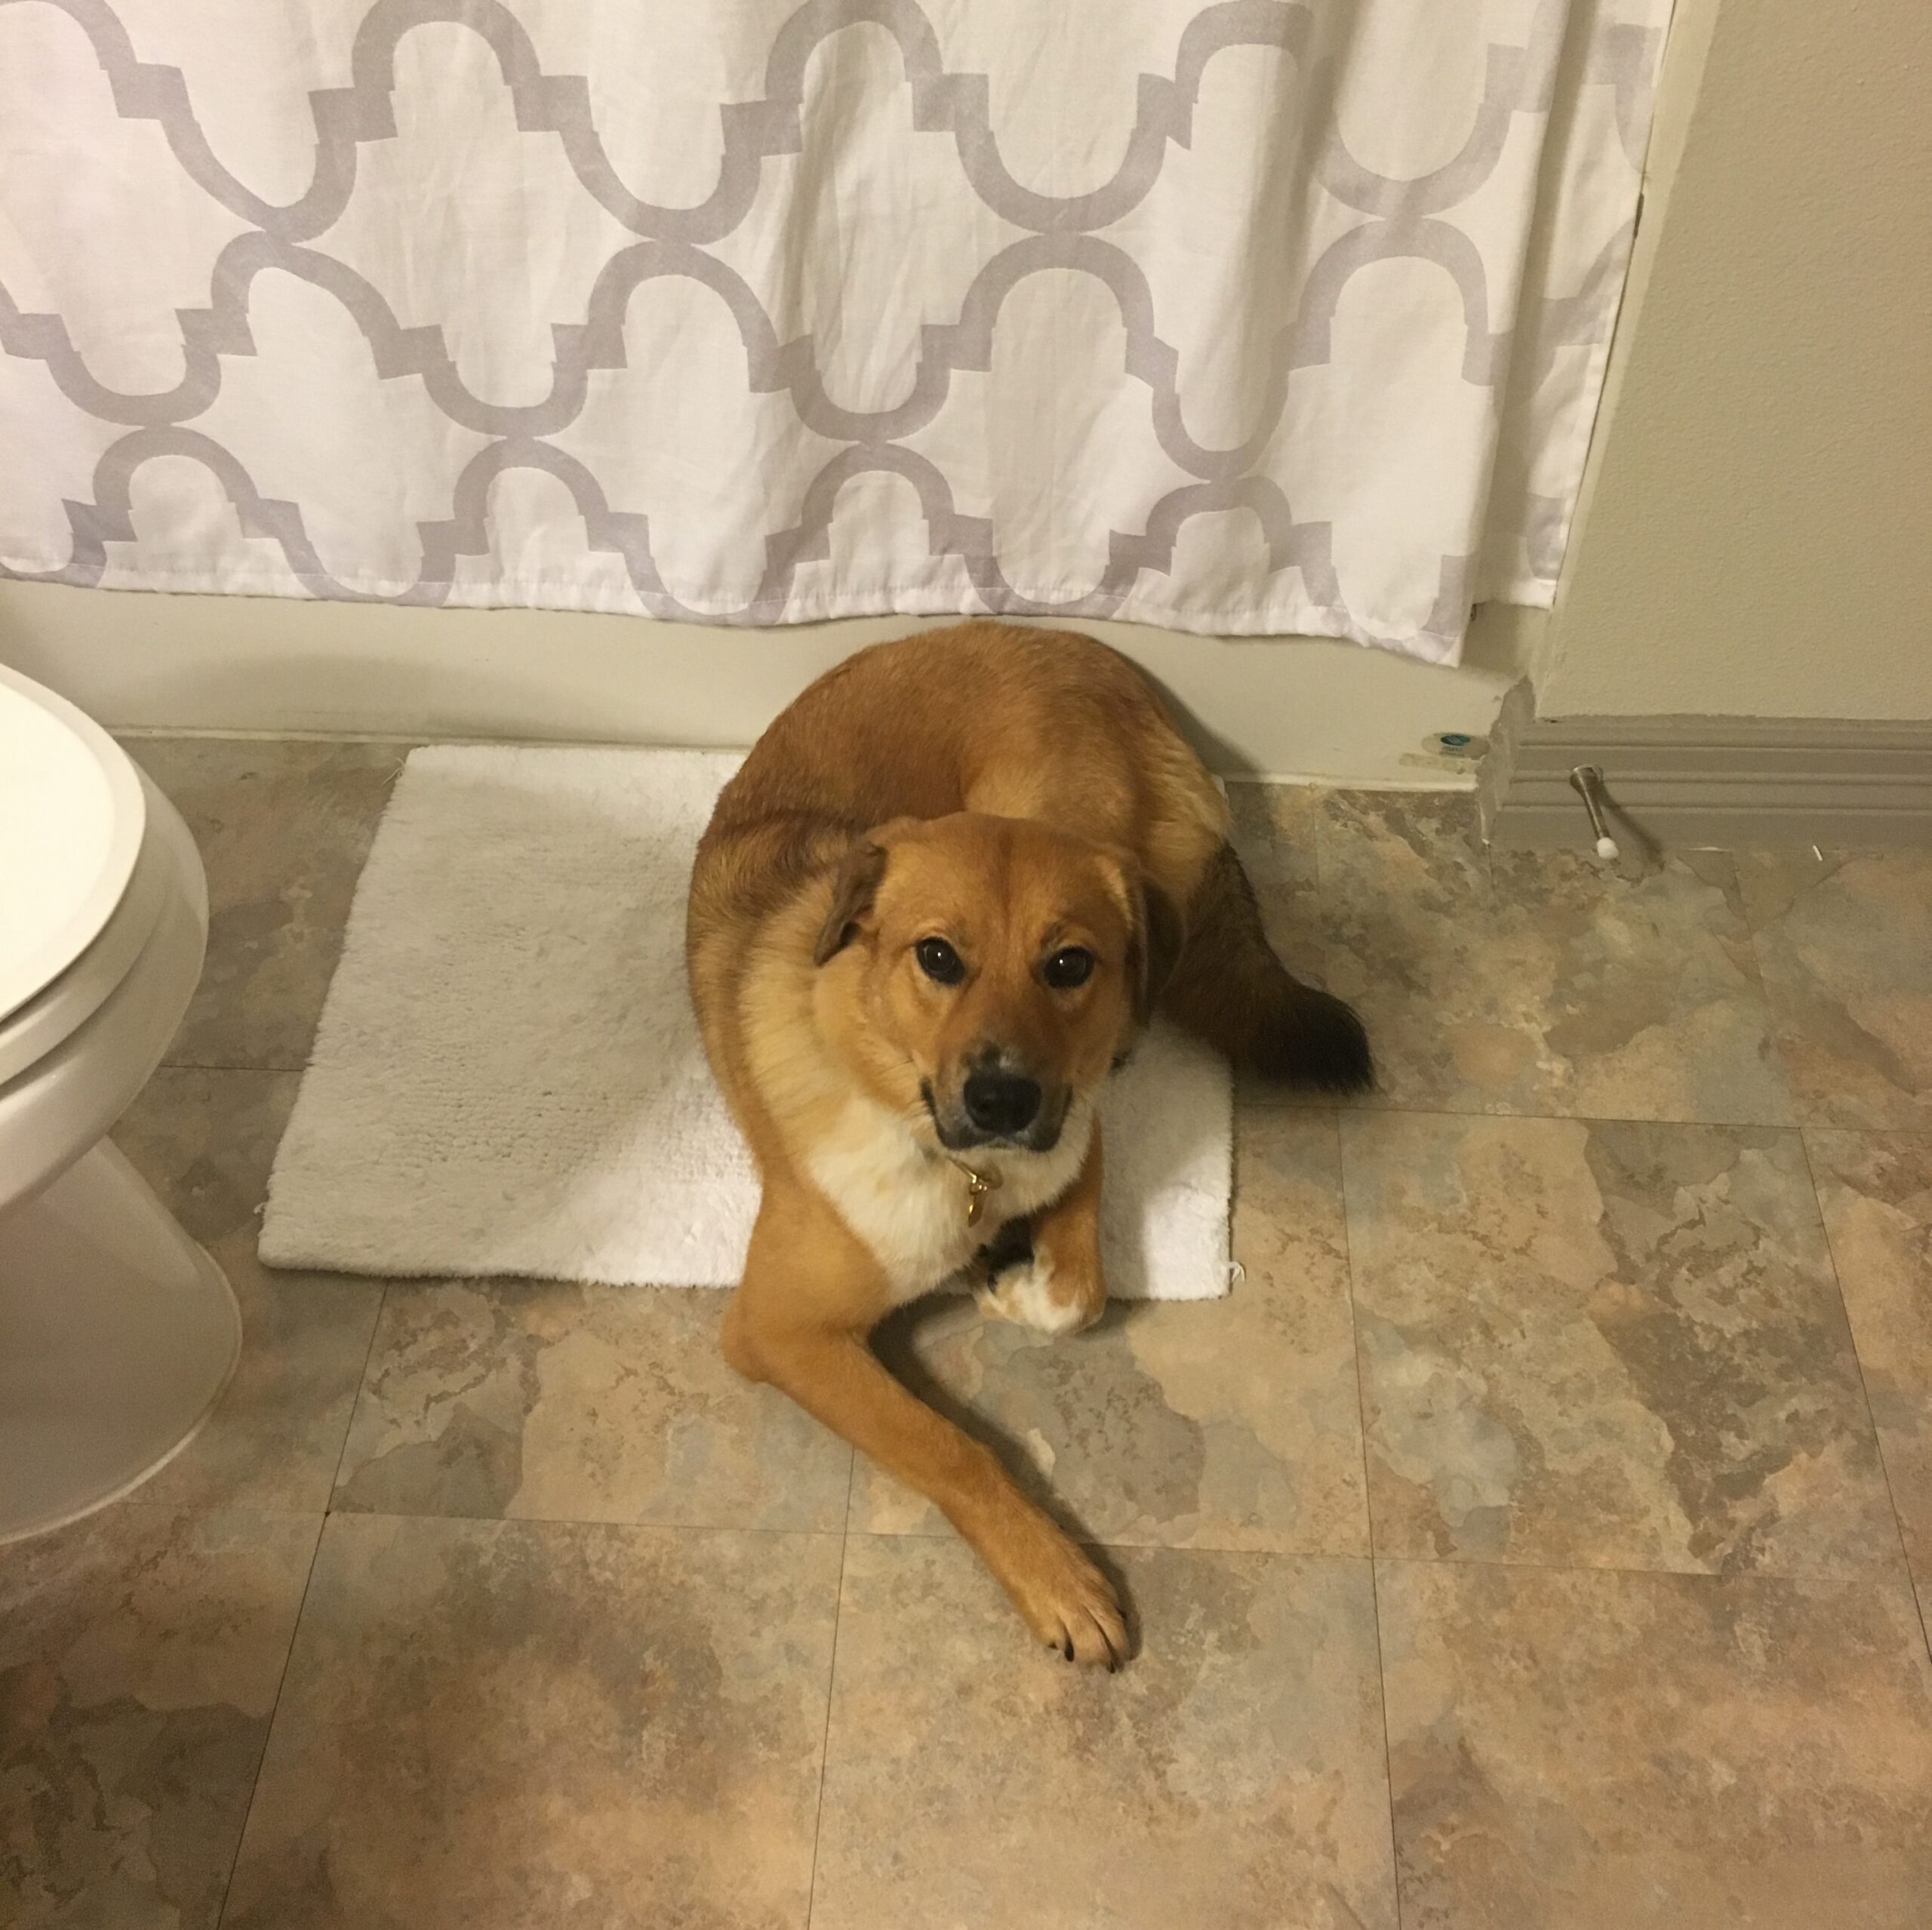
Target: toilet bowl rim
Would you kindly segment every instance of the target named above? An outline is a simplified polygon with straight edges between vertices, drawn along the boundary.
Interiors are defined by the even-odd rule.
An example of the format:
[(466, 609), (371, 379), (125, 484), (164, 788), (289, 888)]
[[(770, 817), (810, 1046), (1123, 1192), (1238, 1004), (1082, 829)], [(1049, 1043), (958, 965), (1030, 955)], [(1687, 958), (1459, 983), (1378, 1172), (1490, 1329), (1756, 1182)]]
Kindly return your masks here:
[(9, 971), (10, 987), (0, 988), (0, 1025), (39, 998), (47, 987), (62, 977), (100, 936), (126, 894), (147, 830), (148, 798), (138, 765), (102, 725), (66, 697), (4, 663), (0, 663), (0, 689), (24, 700), (30, 713), (37, 712), (66, 733), (91, 758), (109, 794), (112, 828), (108, 849), (85, 899), (45, 932), (38, 932), (26, 959), (24, 981), (17, 976), (22, 966), (18, 959)]
[(0, 1019), (0, 1087), (29, 1074), (91, 1019), (123, 983), (156, 931), (173, 897), (195, 890), (199, 873), (184, 877), (173, 809), (147, 776), (134, 767), (144, 796), (145, 813), (142, 840), (128, 884), (97, 936), (65, 970), (22, 1005)]

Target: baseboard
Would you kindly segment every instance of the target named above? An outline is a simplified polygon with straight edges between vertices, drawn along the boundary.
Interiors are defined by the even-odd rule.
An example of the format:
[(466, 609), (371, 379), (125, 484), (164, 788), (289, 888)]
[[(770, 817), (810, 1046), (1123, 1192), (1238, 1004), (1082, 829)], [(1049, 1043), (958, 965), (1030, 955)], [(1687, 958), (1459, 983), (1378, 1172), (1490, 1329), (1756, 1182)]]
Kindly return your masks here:
[(1661, 847), (1814, 845), (1848, 849), (1932, 846), (1932, 721), (1898, 722), (1815, 719), (1757, 719), (1696, 716), (1535, 718), (1526, 683), (1512, 692), (1499, 717), (1478, 789), (1484, 834), (1493, 845), (1518, 848), (1589, 847), (1591, 839), (1584, 807), (1569, 777), (1580, 764), (1599, 766), (1615, 831)]
[[(407, 740), (554, 741), (744, 747), (811, 679), (863, 645), (940, 619), (869, 618), (764, 631), (558, 611), (417, 608), (318, 600), (115, 592), (0, 580), (0, 660), (48, 685), (115, 731), (401, 738)], [(1503, 694), (1534, 659), (1547, 613), (1487, 604), (1476, 612), (1460, 669), (1447, 669), (1331, 639), (1224, 639), (1102, 620), (1078, 624), (1135, 659), (1162, 685), (1211, 768), (1229, 776), (1303, 778), (1353, 785), (1467, 789), (1474, 762), (1439, 754), (1441, 734), (1485, 738)]]

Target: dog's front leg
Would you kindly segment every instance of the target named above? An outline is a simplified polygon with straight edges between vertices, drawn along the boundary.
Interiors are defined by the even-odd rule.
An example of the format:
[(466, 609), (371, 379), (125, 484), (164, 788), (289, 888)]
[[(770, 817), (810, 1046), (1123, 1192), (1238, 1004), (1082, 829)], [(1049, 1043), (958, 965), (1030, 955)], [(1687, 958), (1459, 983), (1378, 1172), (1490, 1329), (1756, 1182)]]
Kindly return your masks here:
[(1035, 1636), (1071, 1659), (1113, 1667), (1129, 1653), (1126, 1627), (1112, 1587), (1080, 1548), (1020, 1491), (995, 1455), (906, 1390), (872, 1354), (865, 1337), (885, 1297), (872, 1257), (832, 1214), (792, 1202), (776, 1206), (768, 1193), (751, 1242), (744, 1279), (728, 1311), (723, 1341), (728, 1359), (741, 1374), (771, 1383), (896, 1478), (929, 1497), (987, 1564)]
[(1099, 1217), (1102, 1176), (1101, 1134), (1097, 1120), (1093, 1127), (1084, 1164), (1069, 1190), (1033, 1217), (1029, 1258), (1003, 1267), (976, 1290), (983, 1313), (1057, 1335), (1075, 1332), (1095, 1322), (1105, 1310), (1106, 1291), (1100, 1258)]

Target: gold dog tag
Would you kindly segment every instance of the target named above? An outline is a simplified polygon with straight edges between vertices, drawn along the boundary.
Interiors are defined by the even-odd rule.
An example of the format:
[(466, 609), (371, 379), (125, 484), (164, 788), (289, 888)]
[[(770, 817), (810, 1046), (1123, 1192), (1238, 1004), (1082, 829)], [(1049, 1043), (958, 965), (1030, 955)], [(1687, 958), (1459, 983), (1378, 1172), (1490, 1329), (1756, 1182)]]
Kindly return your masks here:
[(1001, 1184), (998, 1176), (983, 1174), (973, 1168), (962, 1165), (961, 1169), (968, 1181), (966, 1217), (968, 1227), (977, 1225), (983, 1214), (986, 1196)]

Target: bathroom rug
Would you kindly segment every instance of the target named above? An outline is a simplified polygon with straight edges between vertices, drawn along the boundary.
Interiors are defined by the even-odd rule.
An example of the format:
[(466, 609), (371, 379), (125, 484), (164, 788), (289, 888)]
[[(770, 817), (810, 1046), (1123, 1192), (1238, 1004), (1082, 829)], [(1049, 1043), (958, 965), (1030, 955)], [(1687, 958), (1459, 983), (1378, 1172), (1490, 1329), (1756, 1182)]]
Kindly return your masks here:
[[(737, 754), (626, 748), (433, 746), (413, 751), (398, 780), (361, 879), (311, 1057), (273, 1168), (260, 1248), (269, 1264), (391, 1276), (512, 1276), (659, 1286), (724, 1287), (737, 1282), (758, 1196), (755, 1171), (706, 1067), (685, 985), (685, 900), (696, 843)], [(1232, 1076), (1216, 1054), (1160, 1023), (1104, 1090), (1103, 1253), (1111, 1291), (1118, 1298), (1207, 1299), (1228, 1291), (1232, 1169)]]

